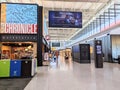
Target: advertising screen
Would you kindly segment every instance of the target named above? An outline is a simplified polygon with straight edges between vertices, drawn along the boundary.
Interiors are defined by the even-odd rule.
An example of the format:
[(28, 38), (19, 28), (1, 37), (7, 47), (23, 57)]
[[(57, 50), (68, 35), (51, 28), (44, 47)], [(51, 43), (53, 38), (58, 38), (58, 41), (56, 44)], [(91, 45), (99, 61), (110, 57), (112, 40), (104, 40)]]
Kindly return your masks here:
[(37, 32), (37, 5), (27, 4), (3, 4), (5, 3), (1, 4), (1, 29), (0, 33), (14, 33), (29, 34), (36, 34)]
[(102, 54), (102, 49), (101, 45), (96, 45), (96, 48), (97, 52), (96, 50), (97, 54)]
[(75, 12), (61, 11), (49, 11), (49, 27), (55, 27), (70, 28), (82, 28), (82, 13), (80, 12)]

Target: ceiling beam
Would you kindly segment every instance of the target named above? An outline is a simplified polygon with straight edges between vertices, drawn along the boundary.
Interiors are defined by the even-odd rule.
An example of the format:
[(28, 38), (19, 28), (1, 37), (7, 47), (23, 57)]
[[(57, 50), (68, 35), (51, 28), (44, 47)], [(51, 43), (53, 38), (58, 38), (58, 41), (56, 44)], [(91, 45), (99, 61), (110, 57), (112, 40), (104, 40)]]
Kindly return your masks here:
[[(69, 8), (65, 8), (64, 9), (68, 9), (70, 11), (79, 11), (87, 13), (89, 12), (93, 12), (94, 14), (95, 10), (93, 9), (89, 9), (91, 8), (87, 9), (83, 9), (77, 8), (79, 9)], [(44, 6), (44, 10), (48, 10), (44, 12), (46, 12), (50, 10), (53, 10), (53, 8), (52, 8), (48, 6), (46, 6), (48, 7)], [(62, 7), (60, 8), (54, 8), (55, 11), (56, 10), (62, 10), (63, 8)]]
[[(101, 3), (105, 3), (107, 1), (101, 0), (43, 0), (46, 1), (57, 1), (70, 2), (88, 2)], [(108, 1), (109, 1), (110, 0), (108, 0)]]

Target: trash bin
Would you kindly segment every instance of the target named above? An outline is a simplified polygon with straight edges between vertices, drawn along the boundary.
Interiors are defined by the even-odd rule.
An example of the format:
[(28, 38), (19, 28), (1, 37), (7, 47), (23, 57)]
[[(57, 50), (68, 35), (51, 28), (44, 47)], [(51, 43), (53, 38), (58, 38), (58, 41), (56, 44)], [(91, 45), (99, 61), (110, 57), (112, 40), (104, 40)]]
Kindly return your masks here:
[(32, 59), (32, 69), (31, 76), (34, 76), (37, 71), (36, 72), (37, 67), (37, 63), (36, 59)]
[(10, 75), (10, 60), (0, 60), (0, 77), (9, 77)]
[(31, 71), (32, 67), (32, 60), (31, 59), (27, 59), (25, 60), (21, 60), (21, 76), (24, 77), (30, 77), (31, 75), (31, 73), (32, 69)]
[(118, 64), (120, 64), (120, 55), (118, 55)]
[(11, 60), (10, 63), (10, 77), (20, 77), (21, 75), (21, 60)]

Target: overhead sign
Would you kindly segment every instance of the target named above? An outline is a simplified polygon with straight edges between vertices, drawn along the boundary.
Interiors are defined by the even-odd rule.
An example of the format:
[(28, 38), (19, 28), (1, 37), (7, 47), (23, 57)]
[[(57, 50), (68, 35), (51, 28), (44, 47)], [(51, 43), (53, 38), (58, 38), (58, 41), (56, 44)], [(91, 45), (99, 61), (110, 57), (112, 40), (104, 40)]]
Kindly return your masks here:
[(23, 4), (1, 4), (1, 28), (0, 33), (17, 33), (21, 34), (19, 33), (24, 34), (36, 34), (37, 32), (37, 5)]
[(60, 42), (52, 42), (52, 47), (60, 47)]

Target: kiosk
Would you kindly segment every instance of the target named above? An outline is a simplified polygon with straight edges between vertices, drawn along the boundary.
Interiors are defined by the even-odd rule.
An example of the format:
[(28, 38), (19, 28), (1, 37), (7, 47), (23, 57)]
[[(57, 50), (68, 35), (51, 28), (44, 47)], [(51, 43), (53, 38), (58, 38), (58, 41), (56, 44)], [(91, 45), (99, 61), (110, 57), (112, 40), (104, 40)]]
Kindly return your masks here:
[(94, 53), (95, 67), (98, 68), (103, 68), (103, 60), (102, 55), (103, 57), (102, 46), (102, 41), (100, 40), (95, 40), (94, 43)]

